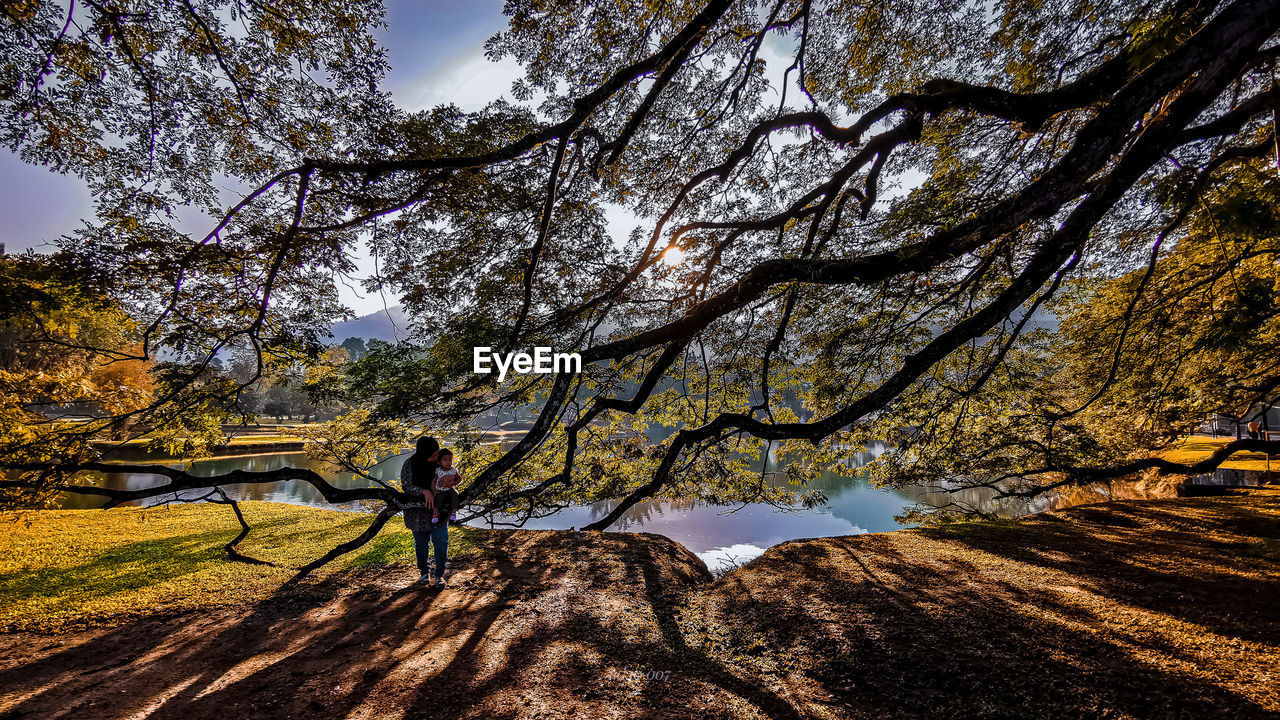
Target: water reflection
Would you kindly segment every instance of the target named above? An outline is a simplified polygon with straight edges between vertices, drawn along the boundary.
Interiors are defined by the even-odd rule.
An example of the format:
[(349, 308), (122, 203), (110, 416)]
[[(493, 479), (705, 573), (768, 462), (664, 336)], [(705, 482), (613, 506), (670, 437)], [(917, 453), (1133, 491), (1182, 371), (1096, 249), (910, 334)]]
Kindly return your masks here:
[[(998, 515), (1023, 515), (1028, 508), (996, 503), (987, 489), (967, 489), (952, 493), (938, 487), (924, 486), (888, 489), (873, 488), (855, 469), (872, 460), (877, 453), (864, 453), (844, 473), (824, 472), (807, 486), (821, 491), (828, 497), (827, 505), (814, 508), (779, 508), (763, 503), (726, 507), (685, 500), (650, 501), (633, 506), (609, 529), (620, 531), (658, 533), (677, 541), (702, 558), (710, 568), (739, 564), (763, 553), (767, 548), (789, 540), (891, 531), (914, 526), (896, 519), (914, 506), (939, 507), (957, 501)], [(604, 502), (560, 511), (553, 516), (529, 521), (524, 527), (531, 529), (561, 529), (583, 526), (608, 514), (616, 503)], [(778, 467), (787, 463), (771, 456), (765, 478), (773, 485), (787, 486)]]
[[(751, 559), (771, 546), (787, 540), (889, 531), (908, 527), (894, 519), (918, 503), (936, 507), (955, 500), (992, 510), (990, 493), (963, 491), (958, 497), (936, 488), (917, 487), (888, 490), (873, 488), (850, 468), (843, 475), (827, 471), (808, 486), (826, 493), (829, 503), (816, 508), (778, 508), (761, 502), (732, 507), (714, 506), (687, 500), (646, 502), (632, 507), (610, 530), (660, 533), (684, 545), (714, 568)], [(337, 487), (365, 487), (369, 483), (348, 473), (333, 473), (303, 453), (274, 453), (169, 464), (199, 475), (215, 475), (235, 470), (264, 471), (293, 466), (315, 470)], [(329, 505), (315, 488), (303, 482), (226, 485), (227, 492), (236, 499), (271, 501), (349, 510), (360, 510), (359, 504)], [(548, 517), (528, 521), (526, 529), (557, 529), (580, 528), (606, 515), (615, 503), (596, 503), (566, 509)], [(163, 484), (167, 478), (152, 474), (105, 473), (97, 475), (95, 483), (114, 488), (133, 489)], [(407, 453), (386, 460), (371, 470), (371, 474), (397, 487), (399, 472)], [(105, 505), (105, 499), (81, 496), (68, 496), (64, 508), (93, 508)], [(764, 477), (773, 484), (786, 485), (778, 471), (779, 458), (771, 457)], [(868, 452), (852, 464), (858, 467), (876, 456)], [(129, 504), (157, 504), (173, 498), (169, 496)], [(198, 497), (202, 491), (187, 491), (186, 497)]]
[[(159, 464), (183, 468), (196, 475), (209, 476), (240, 470), (259, 472), (294, 467), (314, 470), (335, 486), (343, 488), (367, 487), (371, 483), (348, 472), (332, 472), (304, 453), (292, 452), (217, 458), (192, 462), (166, 461)], [(317, 489), (303, 481), (225, 485), (225, 490), (235, 499), (280, 502), (343, 510), (360, 510), (359, 502), (337, 504), (327, 503)], [(119, 489), (136, 489), (164, 484), (168, 478), (155, 474), (115, 473), (92, 473), (93, 484)], [(398, 488), (399, 469), (406, 454), (388, 459), (370, 470), (370, 474)], [(64, 508), (79, 509), (102, 507), (107, 499), (88, 496), (69, 495)], [(123, 504), (128, 505), (155, 505), (172, 500), (175, 496), (169, 495)], [(179, 497), (196, 498), (206, 491), (193, 490), (181, 493)]]

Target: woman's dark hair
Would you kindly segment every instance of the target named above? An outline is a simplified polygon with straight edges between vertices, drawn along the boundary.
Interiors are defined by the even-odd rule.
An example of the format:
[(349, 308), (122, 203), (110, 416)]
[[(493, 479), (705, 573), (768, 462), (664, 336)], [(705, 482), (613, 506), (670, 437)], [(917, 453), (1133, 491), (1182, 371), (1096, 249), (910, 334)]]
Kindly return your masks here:
[(423, 435), (417, 440), (414, 455), (410, 457), (412, 475), (415, 481), (422, 482), (422, 478), (433, 478), (434, 462), (427, 459), (430, 455), (438, 451), (440, 447), (438, 442), (435, 438)]

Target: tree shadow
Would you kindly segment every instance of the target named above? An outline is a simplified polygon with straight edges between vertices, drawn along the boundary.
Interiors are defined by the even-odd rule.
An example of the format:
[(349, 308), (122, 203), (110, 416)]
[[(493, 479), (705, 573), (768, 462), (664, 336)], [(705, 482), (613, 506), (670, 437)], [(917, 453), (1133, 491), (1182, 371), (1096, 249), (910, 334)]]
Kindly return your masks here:
[[(1030, 521), (784, 543), (715, 583), (697, 557), (662, 536), (533, 531), (492, 531), (474, 558), (457, 566), (449, 587), (442, 591), (407, 584), (413, 573), (377, 565), (345, 571), (277, 593), (246, 611), (158, 618), (102, 632), (79, 644), (0, 670), (2, 717), (141, 717), (186, 720), (220, 717), (509, 717), (599, 715), (651, 718), (679, 715), (797, 717), (1274, 717), (1229, 682), (1231, 673), (1253, 674), (1259, 655), (1215, 654), (1172, 631), (1197, 617), (1206, 631), (1276, 649), (1274, 610), (1243, 615), (1220, 603), (1216, 610), (1190, 611), (1165, 596), (1162, 584), (1181, 576), (1183, 596), (1212, 600), (1234, 591), (1235, 555), (1275, 535), (1266, 510), (1120, 506)], [(1262, 553), (1252, 559), (1266, 588), (1274, 581), (1276, 558)], [(366, 550), (373, 563), (393, 557), (395, 543)]]
[[(1244, 613), (1233, 602), (1246, 587), (1251, 594), (1276, 587), (1276, 559), (1260, 561), (1259, 572), (1271, 577), (1241, 578), (1234, 574), (1235, 559), (1213, 544), (1245, 542), (1247, 535), (1223, 538), (1223, 527), (1273, 533), (1272, 512), (1237, 508), (1188, 519), (1177, 506), (1160, 506), (1149, 518), (1142, 507), (1121, 506), (1115, 523), (1107, 506), (1071, 517), (1029, 521), (1030, 530), (980, 524), (927, 531), (805, 541), (780, 546), (713, 588), (706, 622), (738, 628), (739, 636), (765, 637), (772, 656), (800, 658), (790, 668), (808, 704), (801, 711), (835, 710), (836, 714), (859, 717), (1276, 717), (1275, 712), (1236, 690), (1246, 686), (1265, 687), (1267, 658), (1278, 654), (1275, 605)], [(1205, 647), (1204, 631), (1261, 644), (1260, 648)], [(1179, 577), (1182, 603), (1163, 589)], [(1153, 537), (1152, 523), (1164, 523), (1165, 536)], [(1187, 600), (1206, 604), (1201, 609), (1186, 608)], [(1169, 567), (1146, 567), (1162, 557)], [(1238, 510), (1254, 517), (1231, 517)]]
[(133, 623), (108, 630), (80, 644), (0, 672), (0, 687), (5, 687), (10, 706), (0, 717), (47, 717), (49, 708), (59, 708), (69, 717), (126, 717), (137, 714), (152, 718), (214, 717), (235, 709), (229, 716), (248, 717), (276, 703), (262, 702), (262, 696), (288, 698), (286, 692), (307, 674), (305, 662), (344, 645), (372, 643), (375, 648), (378, 640), (409, 628), (428, 612), (437, 594), (421, 585), (391, 592), (383, 608), (364, 607), (353, 617), (335, 618), (330, 605), (365, 577), (377, 577), (379, 573), (355, 571), (331, 574), (321, 581), (282, 590), (255, 604), (249, 611), (222, 611), (203, 616), (190, 612)]
[[(649, 535), (645, 543), (592, 534), (578, 547), (565, 547), (564, 533), (550, 533), (527, 541), (518, 550), (523, 563), (509, 556), (496, 558), (495, 565), (506, 579), (498, 594), (509, 599), (536, 597), (536, 601), (523, 606), (509, 601), (487, 608), (478, 626), (488, 630), (507, 612), (519, 630), (515, 640), (501, 648), (502, 662), (497, 670), (484, 662), (488, 644), (501, 643), (505, 626), (489, 638), (476, 631), (455, 652), (451, 662), (420, 688), (404, 717), (512, 717), (541, 714), (570, 717), (618, 714), (628, 717), (670, 717), (672, 709), (704, 704), (696, 698), (710, 691), (727, 694), (758, 713), (777, 718), (801, 718), (785, 699), (749, 679), (735, 675), (709, 655), (688, 645), (677, 623), (677, 609), (686, 595), (711, 580), (705, 566), (686, 550), (665, 538)], [(625, 594), (633, 623), (612, 604), (612, 595)], [(566, 564), (576, 569), (571, 578), (564, 577)], [(554, 552), (555, 562), (536, 560)], [(475, 707), (476, 698), (487, 699), (484, 708)]]
[(1073, 509), (1023, 522), (1024, 530), (1016, 533), (987, 532), (980, 526), (930, 531), (933, 536), (1011, 560), (1071, 574), (1077, 584), (1097, 594), (1251, 642), (1274, 643), (1280, 636), (1280, 614), (1272, 598), (1280, 597), (1280, 574), (1276, 570), (1280, 555), (1280, 497), (1263, 495), (1247, 501), (1215, 500), (1125, 501)]

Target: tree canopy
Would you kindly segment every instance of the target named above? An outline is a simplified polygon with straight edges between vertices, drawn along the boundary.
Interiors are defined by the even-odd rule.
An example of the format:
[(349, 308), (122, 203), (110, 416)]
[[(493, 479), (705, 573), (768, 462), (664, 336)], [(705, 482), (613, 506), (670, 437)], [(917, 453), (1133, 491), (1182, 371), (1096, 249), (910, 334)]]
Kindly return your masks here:
[[(873, 470), (885, 483), (939, 478), (1016, 495), (1162, 463), (1153, 455), (1213, 411), (1237, 414), (1273, 399), (1276, 386), (1276, 104), (1280, 0), (904, 2), (690, 0), (662, 3), (508, 1), (509, 27), (486, 44), (491, 58), (514, 58), (526, 71), (512, 95), (477, 111), (399, 108), (380, 86), (387, 62), (370, 34), (383, 15), (376, 2), (249, 3), (188, 0), (171, 4), (7, 4), (2, 25), (4, 141), (26, 159), (82, 176), (94, 190), (98, 216), (62, 242), (62, 252), (102, 278), (132, 319), (138, 361), (165, 360), (173, 370), (149, 408), (162, 413), (178, 396), (214, 398), (208, 407), (232, 413), (246, 384), (207, 381), (216, 354), (242, 347), (256, 360), (254, 376), (321, 363), (325, 327), (342, 313), (332, 286), (364, 242), (380, 263), (374, 286), (403, 296), (416, 332), (406, 344), (378, 346), (316, 386), (356, 408), (329, 449), (401, 442), (409, 424), (453, 429), (496, 407), (538, 407), (537, 421), (514, 447), (475, 452), (465, 500), (480, 511), (537, 515), (574, 502), (619, 500), (593, 527), (605, 528), (639, 499), (666, 494), (728, 502), (789, 497), (746, 468), (764, 450), (834, 465), (882, 439), (890, 445)], [(507, 377), (472, 374), (472, 346), (509, 350), (541, 346), (581, 353), (584, 372)], [(4, 441), (13, 469), (92, 467), (85, 452), (31, 463), (29, 441)], [(211, 215), (207, 233), (181, 233), (174, 212), (191, 205)], [(374, 486), (358, 496), (387, 503), (381, 522), (406, 498)], [(641, 221), (628, 238), (610, 236), (611, 212)], [(173, 489), (219, 482), (172, 472)]]

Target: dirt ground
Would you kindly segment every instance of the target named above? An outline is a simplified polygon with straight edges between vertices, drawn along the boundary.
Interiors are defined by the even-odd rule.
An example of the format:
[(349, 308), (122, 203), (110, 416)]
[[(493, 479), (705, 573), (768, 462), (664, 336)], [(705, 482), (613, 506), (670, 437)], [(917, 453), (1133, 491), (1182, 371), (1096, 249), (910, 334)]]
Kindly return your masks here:
[(1280, 718), (1280, 493), (1265, 491), (1232, 497), (1122, 502), (1070, 509), (1014, 522), (788, 542), (714, 583), (697, 557), (662, 536), (535, 531), (493, 532), (484, 551), (457, 570), (443, 591), (411, 586), (412, 570), (376, 568), (283, 592), (251, 608), (148, 618), (118, 626), (57, 635), (0, 634), (0, 718), (78, 719), (375, 718), (743, 717), (932, 718)]

